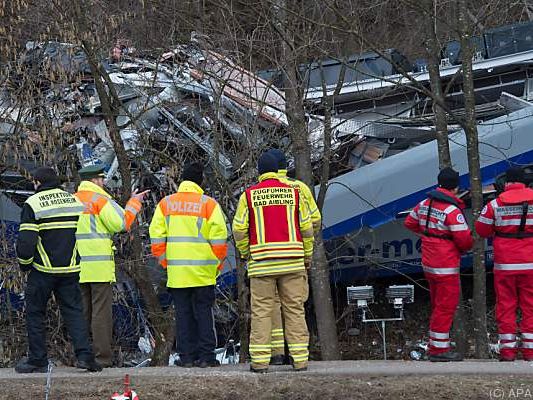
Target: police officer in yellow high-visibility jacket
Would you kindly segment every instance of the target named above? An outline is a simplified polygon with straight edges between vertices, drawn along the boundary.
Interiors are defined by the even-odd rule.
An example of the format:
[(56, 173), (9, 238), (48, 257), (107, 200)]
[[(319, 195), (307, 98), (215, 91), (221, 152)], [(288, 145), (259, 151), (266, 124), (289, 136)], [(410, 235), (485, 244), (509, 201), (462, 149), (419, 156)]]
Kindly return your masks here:
[(199, 163), (192, 163), (184, 168), (178, 192), (166, 197), (158, 203), (149, 229), (152, 253), (167, 271), (167, 286), (173, 298), (176, 314), (178, 351), (180, 359), (176, 364), (183, 367), (198, 366), (202, 368), (219, 366), (219, 362), (215, 359), (216, 335), (212, 309), (215, 299), (215, 290), (216, 278), (227, 253), (227, 230), (225, 218), (219, 204), (212, 198), (203, 194), (203, 166)]
[[(321, 228), (321, 214), (311, 191), (309, 187), (304, 182), (287, 176), (287, 160), (285, 155), (281, 150), (273, 148), (268, 152), (275, 157), (278, 163), (278, 179), (282, 182), (298, 190), (301, 198), (307, 208), (312, 222), (315, 236)], [(281, 305), (277, 297), (272, 319), (272, 355), (271, 364), (276, 365), (280, 365), (284, 363), (285, 359), (285, 347), (283, 321), (281, 309)], [(308, 296), (306, 295), (304, 301), (306, 301)]]
[(240, 255), (248, 261), (248, 275), (250, 279), (252, 316), (250, 342), (251, 368), (253, 372), (266, 372), (271, 359), (272, 341), (272, 316), (278, 292), (285, 321), (285, 334), (295, 370), (301, 371), (307, 369), (308, 357), (308, 333), (305, 319), (304, 302), (308, 292), (307, 288), (306, 267), (309, 267), (313, 250), (313, 230), (307, 207), (300, 199), (299, 191), (279, 181), (277, 173), (277, 161), (270, 153), (264, 153), (258, 161), (259, 183), (247, 189), (240, 199), (233, 223), (233, 232)]
[(77, 244), (81, 259), (80, 283), (84, 307), (85, 316), (91, 328), (96, 359), (104, 367), (112, 367), (112, 334), (113, 330), (112, 307), (113, 296), (112, 285), (116, 280), (115, 273), (114, 252), (112, 238), (113, 234), (129, 230), (141, 208), (141, 204), (146, 192), (139, 193), (135, 190), (124, 211), (104, 189), (104, 171), (102, 166), (95, 165), (82, 168), (79, 172), (81, 180), (76, 196), (85, 206), (84, 212), (79, 219), (76, 234)]

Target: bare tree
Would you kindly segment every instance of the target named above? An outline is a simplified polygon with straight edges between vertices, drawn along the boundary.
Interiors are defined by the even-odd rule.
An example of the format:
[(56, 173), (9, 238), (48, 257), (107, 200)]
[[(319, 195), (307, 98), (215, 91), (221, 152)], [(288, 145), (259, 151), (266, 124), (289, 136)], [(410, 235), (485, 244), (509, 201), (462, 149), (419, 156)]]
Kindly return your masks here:
[[(467, 139), (467, 148), (471, 198), (472, 198), (472, 212), (474, 219), (478, 217), (483, 207), (483, 200), (478, 137), (475, 103), (472, 62), (473, 56), (473, 46), (471, 38), (471, 30), (469, 26), (467, 2), (463, 0), (458, 0), (457, 6), (458, 18), (458, 29), (460, 36), (462, 55), (463, 81), (463, 90), (465, 102), (465, 119), (462, 125)], [(473, 263), (474, 273), (473, 308), (474, 326), (474, 336), (476, 345), (475, 358), (488, 358), (488, 347), (486, 307), (486, 294), (485, 249), (485, 241), (474, 231)]]

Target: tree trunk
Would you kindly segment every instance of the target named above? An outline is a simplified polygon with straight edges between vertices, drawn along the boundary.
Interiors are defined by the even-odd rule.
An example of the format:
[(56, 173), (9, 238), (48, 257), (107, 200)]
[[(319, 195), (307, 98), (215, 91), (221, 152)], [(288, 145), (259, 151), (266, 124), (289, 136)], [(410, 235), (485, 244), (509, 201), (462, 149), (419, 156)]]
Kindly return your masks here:
[(238, 299), (239, 326), (240, 338), (240, 344), (239, 363), (245, 363), (249, 358), (249, 342), (250, 320), (250, 293), (249, 286), (247, 283), (246, 270), (241, 259), (237, 259), (237, 277)]
[[(466, 135), (472, 206), (473, 219), (477, 219), (483, 206), (482, 184), (480, 166), (478, 135), (476, 123), (475, 104), (472, 62), (473, 52), (467, 19), (467, 7), (466, 0), (458, 0), (460, 40), (462, 53), (463, 77), (463, 88), (465, 103), (465, 120), (463, 126)], [(484, 254), (484, 241), (474, 230), (473, 265), (473, 314), (474, 336), (476, 346), (475, 353), (475, 358), (488, 358), (488, 344), (486, 310), (486, 278)]]
[(528, 16), (529, 21), (533, 21), (533, 5), (531, 0), (523, 0), (524, 6), (524, 8)]
[[(285, 98), (286, 102), (286, 112), (289, 124), (289, 132), (292, 142), (292, 151), (296, 165), (296, 176), (309, 186), (313, 187), (313, 180), (311, 160), (311, 147), (308, 140), (307, 122), (303, 105), (304, 86), (298, 70), (300, 64), (303, 60), (296, 49), (302, 48), (295, 38), (301, 36), (303, 29), (302, 21), (296, 15), (302, 11), (300, 1), (278, 0), (277, 5), (278, 26), (281, 33), (280, 40), (282, 48), (283, 64), (286, 80)], [(335, 315), (331, 297), (331, 290), (329, 276), (329, 267), (324, 246), (320, 234), (315, 243), (315, 247), (310, 275), (313, 301), (317, 323), (317, 327), (323, 360), (335, 360), (340, 358)], [(285, 12), (288, 8), (293, 12)]]
[[(448, 137), (447, 119), (446, 112), (434, 101), (432, 101), (436, 131), (436, 135), (439, 161), (439, 169), (443, 169), (452, 165), (451, 160)], [(439, 65), (440, 56), (438, 55), (438, 46), (437, 49), (432, 48), (429, 53), (428, 68), (430, 79), (431, 89), (435, 96), (441, 98), (444, 102), (445, 100), (442, 89), (440, 76)], [(435, 40), (429, 40), (435, 44), (436, 44)], [(435, 55), (435, 49), (437, 52)]]
[[(335, 316), (331, 296), (331, 291), (329, 275), (329, 267), (321, 234), (315, 237), (315, 248), (310, 275), (314, 308), (316, 316), (322, 359), (327, 360), (335, 360), (340, 358)], [(286, 90), (287, 111), (291, 136), (293, 143), (292, 149), (296, 164), (296, 176), (312, 188), (313, 183), (310, 146), (308, 140), (308, 134), (301, 93), (297, 85), (302, 83), (298, 78), (296, 69), (293, 65), (287, 68), (288, 79), (290, 88)]]
[[(142, 247), (140, 235), (132, 235), (132, 262), (128, 261), (127, 265), (129, 272), (140, 291), (145, 303), (155, 342), (155, 347), (152, 361), (153, 365), (167, 365), (169, 354), (173, 344), (173, 328), (171, 323), (172, 319), (162, 312), (157, 294), (153, 287), (147, 270), (139, 260), (142, 260)], [(124, 204), (131, 195), (132, 182), (129, 157), (126, 151), (116, 122), (120, 101), (112, 96), (115, 95), (114, 88), (108, 87), (103, 83), (109, 83), (109, 78), (101, 66), (91, 44), (86, 41), (82, 42), (95, 83), (96, 88), (101, 104), (103, 113), (117, 159), (122, 181), (122, 203)]]
[(128, 200), (131, 194), (132, 184), (131, 167), (129, 158), (124, 146), (116, 120), (120, 105), (120, 100), (114, 98), (110, 93), (113, 88), (109, 88), (109, 93), (104, 82), (106, 72), (103, 70), (91, 44), (86, 41), (82, 42), (94, 80), (97, 92), (101, 103), (102, 111), (117, 160), (122, 182), (122, 195), (121, 199), (124, 204)]
[[(434, 0), (426, 0), (425, 5), (425, 12), (422, 17), (425, 21), (425, 27), (427, 38), (426, 47), (426, 51), (428, 58), (428, 68), (431, 90), (434, 96), (445, 103), (445, 94), (443, 93), (440, 72), (440, 48), (437, 35), (437, 18), (436, 11), (434, 7)], [(436, 103), (432, 98), (432, 105), (435, 123), (439, 165), (439, 170), (448, 167), (452, 167), (448, 136), (448, 128), (446, 111)], [(456, 350), (462, 354), (466, 354), (467, 350), (467, 328), (466, 330), (467, 319), (461, 289), (459, 305), (455, 314), (452, 329), (452, 335), (456, 343)]]

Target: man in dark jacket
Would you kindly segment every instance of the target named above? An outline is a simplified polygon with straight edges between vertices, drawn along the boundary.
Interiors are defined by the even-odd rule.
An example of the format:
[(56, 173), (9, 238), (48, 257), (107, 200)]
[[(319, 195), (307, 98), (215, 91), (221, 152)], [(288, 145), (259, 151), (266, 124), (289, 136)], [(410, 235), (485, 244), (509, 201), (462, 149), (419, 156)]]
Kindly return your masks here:
[(83, 314), (81, 294), (79, 286), (80, 257), (77, 252), (75, 234), (79, 216), (83, 211), (83, 205), (71, 194), (61, 189), (59, 179), (54, 170), (44, 167), (36, 170), (33, 175), (36, 193), (28, 198), (22, 208), (17, 248), (17, 256), (21, 269), (29, 272), (25, 296), (26, 306), (26, 319), (29, 351), (28, 357), (19, 361), (15, 368), (16, 372), (23, 373), (46, 372), (48, 364), (46, 342), (46, 330), (44, 322), (48, 300), (53, 292), (57, 301), (69, 333), (72, 339), (77, 360), (77, 368), (100, 372), (101, 367), (95, 360), (90, 346), (87, 326)]
[(476, 230), (480, 236), (485, 238), (495, 236), (493, 243), (494, 259), (494, 281), (496, 296), (496, 319), (498, 327), (500, 343), (500, 361), (514, 361), (518, 352), (517, 337), (517, 312), (520, 307), (521, 313), (520, 331), (522, 340), (521, 347), (524, 360), (533, 362), (533, 191), (524, 184), (524, 171), (518, 167), (512, 167), (506, 173), (506, 183), (504, 192), (485, 206), (475, 225)]
[(473, 242), (471, 234), (462, 212), (464, 204), (457, 196), (459, 181), (459, 174), (451, 168), (444, 168), (438, 175), (438, 188), (428, 193), (428, 198), (419, 203), (412, 211), (405, 221), (405, 226), (412, 231), (422, 236), (422, 263), (425, 276), (429, 283), (432, 311), (430, 323), (430, 330), (429, 355), (430, 361), (462, 361), (462, 356), (458, 353), (451, 350), (449, 333), (455, 312), (459, 303), (461, 289), (459, 271), (461, 254), (471, 249)]

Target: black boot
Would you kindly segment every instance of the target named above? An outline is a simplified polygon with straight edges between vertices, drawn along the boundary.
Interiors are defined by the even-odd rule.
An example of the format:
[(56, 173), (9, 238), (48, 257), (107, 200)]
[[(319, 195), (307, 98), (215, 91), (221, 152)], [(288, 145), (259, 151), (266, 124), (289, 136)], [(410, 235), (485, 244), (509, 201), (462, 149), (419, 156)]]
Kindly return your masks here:
[(94, 360), (78, 360), (76, 364), (76, 368), (83, 369), (84, 369), (90, 372), (99, 372), (103, 370), (102, 366)]
[(250, 371), (254, 373), (263, 374), (267, 373), (268, 372), (268, 368), (263, 368), (257, 369), (250, 366)]
[(28, 358), (24, 357), (19, 361), (15, 367), (15, 371), (18, 373), (46, 373), (48, 368), (47, 364), (44, 366), (40, 366), (34, 365), (30, 363)]
[(219, 361), (215, 359), (213, 360), (207, 361), (203, 360), (203, 361), (198, 360), (194, 362), (194, 366), (197, 367), (201, 368), (214, 367), (218, 367), (221, 365)]
[(438, 354), (429, 355), (429, 360), (433, 362), (452, 362), (463, 361), (463, 356), (460, 354), (456, 352), (452, 351), (442, 353)]
[(279, 355), (271, 356), (270, 365), (284, 365), (285, 363), (285, 356), (281, 354)]
[(185, 362), (181, 359), (179, 359), (174, 362), (174, 363), (176, 366), (186, 368), (192, 368), (194, 366), (193, 363), (194, 362)]

